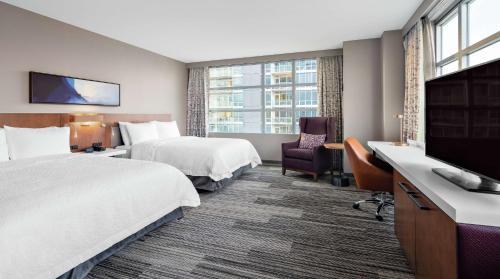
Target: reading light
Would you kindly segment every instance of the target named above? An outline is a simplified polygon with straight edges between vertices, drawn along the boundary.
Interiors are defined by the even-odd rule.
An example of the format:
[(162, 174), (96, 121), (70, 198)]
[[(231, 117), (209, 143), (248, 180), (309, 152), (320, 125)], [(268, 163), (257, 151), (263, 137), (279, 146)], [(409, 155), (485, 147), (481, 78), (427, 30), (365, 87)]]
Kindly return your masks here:
[(104, 127), (106, 126), (103, 122), (103, 115), (99, 114), (70, 114), (69, 119), (69, 123), (71, 124), (75, 124), (81, 126), (88, 126), (101, 125), (99, 126)]
[(399, 146), (408, 146), (408, 143), (405, 142), (403, 138), (403, 121), (404, 117), (403, 114), (394, 114), (393, 117), (399, 119), (400, 125), (400, 141), (398, 142), (394, 142), (394, 145)]

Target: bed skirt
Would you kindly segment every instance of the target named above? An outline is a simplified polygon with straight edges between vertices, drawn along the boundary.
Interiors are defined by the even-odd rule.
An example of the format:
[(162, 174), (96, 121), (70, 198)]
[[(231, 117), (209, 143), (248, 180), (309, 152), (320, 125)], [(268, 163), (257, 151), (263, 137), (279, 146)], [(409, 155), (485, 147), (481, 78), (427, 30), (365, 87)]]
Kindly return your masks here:
[(136, 233), (128, 237), (112, 246), (111, 247), (83, 263), (82, 263), (71, 270), (58, 277), (57, 279), (78, 279), (85, 278), (88, 273), (92, 270), (92, 268), (112, 255), (116, 253), (131, 243), (143, 237), (147, 234), (165, 224), (175, 220), (181, 219), (183, 216), (183, 212), (181, 206), (173, 211), (161, 218), (142, 229)]
[(218, 181), (213, 181), (210, 177), (206, 176), (187, 176), (193, 183), (196, 189), (210, 191), (215, 191), (226, 186), (230, 184), (237, 178), (243, 174), (246, 170), (251, 169), (251, 164), (242, 167), (238, 169), (232, 173), (232, 177), (223, 179)]

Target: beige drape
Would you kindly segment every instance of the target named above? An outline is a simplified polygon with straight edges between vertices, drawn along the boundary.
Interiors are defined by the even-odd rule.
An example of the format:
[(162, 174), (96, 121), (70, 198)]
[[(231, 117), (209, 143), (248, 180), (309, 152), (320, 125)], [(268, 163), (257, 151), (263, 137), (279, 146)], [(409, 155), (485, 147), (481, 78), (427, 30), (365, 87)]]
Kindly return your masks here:
[[(427, 16), (421, 19), (422, 29), (423, 59), (422, 57), (423, 65), (423, 78), (422, 82), (434, 78), (436, 75), (436, 69), (435, 46), (435, 37), (434, 26)], [(419, 129), (417, 135), (417, 141), (425, 142), (425, 102), (424, 98), (420, 98), (419, 103), (419, 115), (418, 119), (419, 125)], [(424, 96), (424, 89), (422, 84), (422, 88), (420, 90), (422, 96)]]
[(422, 30), (422, 25), (420, 21), (412, 28), (404, 38), (405, 56), (405, 91), (403, 119), (403, 140), (416, 140), (419, 130), (419, 120), (420, 102), (419, 98), (422, 92), (424, 84), (423, 75), (423, 53)]
[[(339, 55), (340, 56), (322, 57), (317, 60), (318, 64), (317, 73), (318, 95), (318, 103), (319, 115), (325, 117), (334, 117), (336, 121), (336, 142), (343, 142), (343, 117), (342, 110), (343, 88), (343, 56)], [(341, 156), (341, 152), (334, 152), (335, 169), (339, 169), (342, 161)]]
[(423, 39), (422, 37), (423, 49), (423, 65), (424, 79), (426, 80), (434, 78), (436, 75), (436, 70), (435, 47), (435, 42), (434, 27), (431, 21), (427, 17), (421, 18), (422, 29), (422, 33)]
[(206, 68), (191, 68), (189, 71), (187, 104), (187, 123), (186, 127), (187, 135), (190, 136), (207, 137), (207, 114), (206, 91)]

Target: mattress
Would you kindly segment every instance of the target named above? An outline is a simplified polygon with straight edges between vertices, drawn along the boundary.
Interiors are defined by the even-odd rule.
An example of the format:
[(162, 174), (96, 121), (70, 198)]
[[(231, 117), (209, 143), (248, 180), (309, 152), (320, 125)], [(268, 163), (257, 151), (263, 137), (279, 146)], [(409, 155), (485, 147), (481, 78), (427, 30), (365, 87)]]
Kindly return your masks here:
[(252, 168), (262, 163), (260, 158), (255, 148), (249, 141), (242, 139), (220, 138), (204, 138), (188, 136), (159, 140), (148, 141), (132, 145), (131, 154), (132, 159), (162, 162), (168, 164), (177, 168), (187, 175), (192, 176), (206, 176), (210, 178), (214, 181), (219, 181), (233, 176), (233, 172), (249, 164)]
[(190, 180), (178, 170), (165, 164), (113, 158), (68, 154), (4, 162), (0, 162), (0, 245), (0, 278), (56, 278), (142, 229), (169, 213), (182, 206), (196, 207), (200, 204), (199, 197)]

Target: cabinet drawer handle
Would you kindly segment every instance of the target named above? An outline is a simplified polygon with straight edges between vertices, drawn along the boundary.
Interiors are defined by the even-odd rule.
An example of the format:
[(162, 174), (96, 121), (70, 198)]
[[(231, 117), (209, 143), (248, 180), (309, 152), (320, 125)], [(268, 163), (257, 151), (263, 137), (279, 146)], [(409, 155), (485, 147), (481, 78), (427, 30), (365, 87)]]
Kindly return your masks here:
[(429, 207), (426, 206), (421, 203), (415, 195), (416, 194), (408, 194), (408, 196), (414, 203), (419, 209), (424, 210), (429, 210)]
[(398, 183), (400, 187), (405, 193), (410, 194), (414, 194), (415, 192), (408, 189), (405, 183), (404, 182), (400, 182)]

